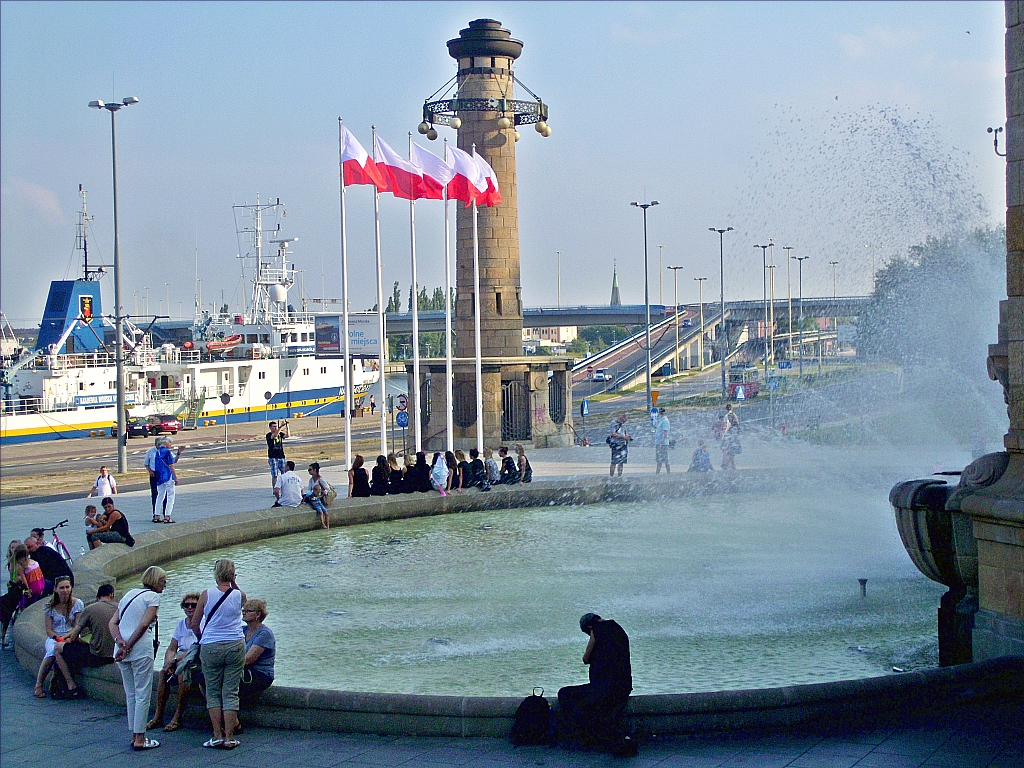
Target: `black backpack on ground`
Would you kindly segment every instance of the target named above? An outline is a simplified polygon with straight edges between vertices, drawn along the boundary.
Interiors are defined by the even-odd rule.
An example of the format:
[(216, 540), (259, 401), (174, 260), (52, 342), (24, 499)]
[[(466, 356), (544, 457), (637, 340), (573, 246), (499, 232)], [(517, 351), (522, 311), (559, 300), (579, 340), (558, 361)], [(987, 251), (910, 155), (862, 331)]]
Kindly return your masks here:
[(514, 746), (547, 744), (551, 743), (551, 706), (543, 696), (543, 688), (538, 687), (519, 705), (516, 711), (510, 737)]

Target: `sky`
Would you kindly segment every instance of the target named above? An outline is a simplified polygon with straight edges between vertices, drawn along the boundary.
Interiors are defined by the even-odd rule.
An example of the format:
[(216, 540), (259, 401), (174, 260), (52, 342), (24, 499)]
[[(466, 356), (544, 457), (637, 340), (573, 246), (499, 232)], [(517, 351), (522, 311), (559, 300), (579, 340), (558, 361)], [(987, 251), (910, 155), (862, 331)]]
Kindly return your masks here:
[[(149, 312), (192, 317), (196, 259), (205, 301), (241, 306), (240, 252), (232, 205), (278, 197), (287, 206), (281, 233), (299, 239), (292, 251), (308, 297), (340, 296), (340, 240), (337, 159), (337, 117), (369, 148), (372, 124), (389, 144), (402, 151), (421, 118), (422, 102), (456, 74), (444, 44), (475, 18), (496, 18), (525, 44), (515, 75), (550, 106), (551, 138), (525, 128), (516, 147), (523, 305), (556, 305), (555, 251), (562, 253), (561, 304), (608, 304), (614, 262), (624, 303), (643, 303), (642, 217), (631, 201), (659, 200), (647, 215), (652, 302), (672, 303), (672, 272), (659, 281), (659, 244), (664, 267), (679, 265), (679, 302), (697, 301), (697, 277), (706, 276), (705, 299), (719, 292), (719, 239), (708, 227), (735, 227), (724, 239), (725, 299), (759, 298), (763, 290), (761, 245), (773, 240), (777, 297), (786, 294), (786, 245), (803, 257), (804, 295), (862, 295), (870, 291), (875, 268), (932, 234), (1001, 222), (1005, 211), (1004, 167), (985, 128), (1004, 125), (1002, 3), (725, 3), (429, 3), (0, 3), (0, 308), (17, 328), (38, 325), (50, 280), (76, 277), (81, 267), (74, 249), (79, 183), (88, 191), (92, 256), (110, 263), (113, 237), (109, 114), (86, 108), (90, 100), (140, 99), (118, 115), (119, 224), (126, 310), (149, 292)], [(372, 193), (364, 186), (346, 195), (353, 310), (375, 303)], [(380, 199), (385, 295), (396, 280), (406, 297), (410, 280), (408, 204), (385, 195)], [(416, 205), (419, 282), (428, 289), (443, 284), (443, 214), (440, 202)], [(112, 278), (104, 278), (104, 310), (112, 308)], [(441, 146), (415, 134), (420, 144), (440, 153)]]

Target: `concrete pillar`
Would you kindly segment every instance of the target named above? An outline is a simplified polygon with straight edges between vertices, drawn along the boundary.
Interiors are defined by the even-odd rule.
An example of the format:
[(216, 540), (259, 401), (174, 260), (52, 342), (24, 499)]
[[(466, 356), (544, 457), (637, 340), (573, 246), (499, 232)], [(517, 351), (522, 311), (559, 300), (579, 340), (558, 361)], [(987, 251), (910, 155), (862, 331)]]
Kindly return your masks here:
[[(458, 132), (458, 147), (471, 153), (473, 144), (496, 172), (502, 197), (502, 205), (479, 209), (478, 223), (481, 305), (481, 344), (483, 357), (522, 357), (522, 316), (514, 128), (500, 129), (497, 121), (504, 115), (497, 111), (460, 111), (461, 126)], [(522, 51), (522, 42), (512, 39), (509, 32), (493, 19), (472, 20), (458, 38), (448, 41), (449, 54), (458, 61), (459, 99), (514, 99), (512, 64)], [(457, 217), (456, 254), (457, 298), (455, 324), (457, 357), (467, 358), (474, 356), (473, 260), (472, 209), (459, 206)]]
[(997, 343), (989, 346), (988, 373), (1002, 385), (1009, 415), (1009, 429), (1003, 440), (1010, 461), (998, 481), (963, 499), (962, 510), (970, 515), (978, 550), (979, 610), (975, 617), (974, 638), (974, 657), (975, 661), (1009, 654), (1024, 655), (1024, 2), (1009, 0), (1005, 3), (1006, 26), (1005, 45), (1006, 75), (1006, 173), (1007, 299), (1000, 303)]

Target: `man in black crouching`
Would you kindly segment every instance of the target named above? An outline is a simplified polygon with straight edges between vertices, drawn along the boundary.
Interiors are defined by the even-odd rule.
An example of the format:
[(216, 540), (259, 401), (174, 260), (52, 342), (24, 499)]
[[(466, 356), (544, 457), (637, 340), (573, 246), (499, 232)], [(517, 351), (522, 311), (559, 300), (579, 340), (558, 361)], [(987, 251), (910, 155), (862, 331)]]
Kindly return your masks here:
[(603, 619), (595, 613), (587, 613), (580, 618), (580, 630), (590, 638), (582, 661), (589, 666), (589, 684), (564, 687), (558, 691), (559, 713), (559, 740), (563, 745), (607, 749), (618, 755), (631, 755), (636, 753), (635, 745), (627, 734), (624, 725), (624, 713), (628, 697), (632, 689), (632, 683), (628, 635), (616, 621)]

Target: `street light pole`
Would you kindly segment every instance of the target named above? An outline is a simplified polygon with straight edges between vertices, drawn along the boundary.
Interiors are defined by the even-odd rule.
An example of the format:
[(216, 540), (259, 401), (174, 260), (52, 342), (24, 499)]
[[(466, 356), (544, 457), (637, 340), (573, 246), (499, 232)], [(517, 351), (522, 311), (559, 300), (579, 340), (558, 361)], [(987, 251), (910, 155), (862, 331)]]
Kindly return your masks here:
[(767, 266), (769, 273), (769, 306), (770, 310), (769, 327), (771, 336), (769, 346), (771, 358), (771, 362), (774, 363), (774, 356), (775, 352), (774, 343), (775, 324), (774, 313), (774, 272), (776, 265), (772, 263)]
[(663, 245), (658, 245), (659, 251), (659, 304), (664, 306), (663, 295), (663, 273), (664, 269), (663, 260)]
[(798, 261), (799, 265), (799, 288), (800, 310), (799, 345), (799, 375), (802, 379), (803, 371), (803, 324), (804, 317), (803, 317), (802, 274), (802, 262), (810, 257), (806, 256), (800, 257), (791, 256), (790, 258)]
[(560, 309), (560, 251), (556, 251), (556, 276), (556, 306)]
[(762, 248), (763, 269), (762, 271), (763, 293), (764, 319), (764, 331), (765, 335), (764, 346), (764, 366), (765, 376), (767, 377), (769, 362), (768, 320), (769, 322), (768, 309), (767, 280), (767, 250), (771, 245), (754, 245), (755, 248)]
[(678, 291), (677, 276), (678, 270), (682, 269), (682, 266), (671, 266), (667, 268), (673, 271), (674, 295), (675, 331), (675, 373), (679, 374), (679, 312)]
[(836, 269), (839, 262), (837, 261), (830, 261), (829, 263), (833, 269), (833, 308), (834, 312), (833, 321), (833, 332), (836, 333), (836, 338), (834, 344), (834, 355), (838, 355), (838, 349), (837, 304), (837, 276)]
[(90, 102), (89, 107), (97, 109), (106, 109), (110, 112), (111, 122), (114, 244), (113, 248), (114, 266), (114, 300), (115, 338), (116, 396), (118, 435), (118, 474), (127, 473), (127, 423), (125, 411), (123, 336), (123, 317), (121, 305), (121, 284), (118, 217), (118, 196), (116, 153), (116, 114), (122, 107), (138, 103), (138, 97), (126, 97), (119, 103), (105, 103), (99, 100)]
[(656, 199), (647, 203), (631, 202), (630, 205), (642, 209), (643, 213), (644, 244), (645, 292), (646, 325), (645, 330), (646, 362), (646, 382), (647, 410), (649, 413), (653, 405), (652, 394), (652, 369), (650, 330), (651, 323), (650, 318), (649, 278), (648, 257), (647, 215), (647, 209), (660, 204)]
[(720, 237), (720, 307), (721, 311), (719, 340), (721, 376), (721, 391), (723, 401), (727, 398), (726, 365), (727, 336), (725, 318), (724, 287), (724, 232), (733, 231), (732, 227), (721, 229), (711, 227), (708, 231), (717, 232)]
[(702, 294), (703, 282), (707, 280), (707, 277), (695, 277), (694, 280), (698, 282), (699, 290), (699, 304), (700, 326), (699, 348), (700, 360), (700, 370), (703, 370), (706, 362), (705, 358), (704, 345), (705, 324), (704, 319), (704, 311)]
[(788, 324), (788, 331), (787, 344), (786, 348), (788, 357), (792, 344), (793, 325), (792, 320), (792, 302), (791, 279), (791, 259), (793, 258), (791, 252), (795, 247), (785, 246), (782, 249), (786, 251), (787, 257), (787, 292)]

